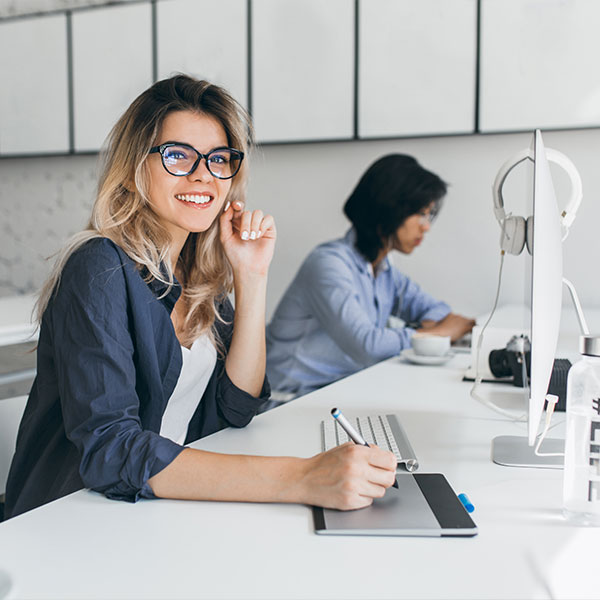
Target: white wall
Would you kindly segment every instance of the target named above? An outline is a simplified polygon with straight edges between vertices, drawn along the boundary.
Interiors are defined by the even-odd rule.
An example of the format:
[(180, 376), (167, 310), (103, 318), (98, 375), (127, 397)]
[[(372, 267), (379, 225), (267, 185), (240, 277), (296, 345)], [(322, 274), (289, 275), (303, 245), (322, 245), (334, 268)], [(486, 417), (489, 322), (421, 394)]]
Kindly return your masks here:
[[(407, 152), (451, 184), (446, 203), (425, 242), (411, 257), (395, 256), (396, 264), (435, 296), (446, 299), (457, 311), (472, 315), (490, 310), (497, 284), (499, 228), (492, 215), (491, 184), (500, 165), (516, 151), (530, 144), (530, 134), (508, 134), (374, 141), (268, 146), (254, 152), (248, 203), (272, 213), (277, 219), (279, 238), (270, 278), (268, 306), (269, 316), (304, 256), (318, 243), (342, 235), (347, 227), (341, 207), (363, 172), (377, 158), (389, 152)], [(57, 251), (66, 238), (85, 224), (93, 200), (96, 177), (96, 156), (0, 159), (0, 296), (31, 291), (41, 284), (50, 267), (44, 258)], [(544, 133), (545, 145), (561, 150), (575, 162), (583, 178), (584, 201), (564, 247), (565, 273), (576, 284), (584, 306), (600, 307), (600, 288), (595, 277), (600, 256), (596, 230), (600, 221), (598, 161), (600, 154), (600, 129)], [(104, 0), (35, 0), (23, 1), (0, 0), (0, 16), (102, 3)], [(524, 291), (524, 257), (507, 257), (502, 290), (502, 302), (521, 302)], [(530, 189), (524, 173), (515, 173), (506, 186), (507, 210), (521, 215)], [(567, 198), (563, 174), (555, 172), (559, 203)]]
[[(380, 141), (269, 146), (256, 150), (252, 158), (249, 206), (262, 208), (277, 217), (278, 241), (270, 277), (268, 307), (269, 316), (306, 253), (318, 243), (342, 235), (348, 226), (341, 207), (361, 175), (373, 160), (389, 152), (408, 152), (451, 184), (443, 210), (423, 243), (410, 257), (396, 254), (395, 263), (434, 295), (447, 300), (457, 311), (477, 315), (490, 309), (497, 283), (499, 228), (492, 214), (491, 184), (500, 165), (514, 152), (529, 145), (531, 135), (515, 134)], [(96, 156), (0, 159), (0, 206), (3, 214), (0, 241), (0, 295), (30, 291), (42, 282), (50, 265), (42, 259), (56, 251), (67, 236), (85, 225), (95, 190)], [(600, 179), (599, 174), (600, 130), (547, 132), (544, 137), (546, 145), (561, 150), (575, 162), (583, 178), (584, 200), (564, 247), (565, 273), (577, 286), (584, 306), (600, 306), (600, 285), (595, 277), (600, 259), (600, 246), (595, 243), (600, 222)], [(502, 294), (502, 302), (521, 302), (523, 295), (525, 257), (506, 257)], [(529, 187), (518, 172), (505, 188), (507, 210), (522, 215)], [(562, 172), (554, 172), (559, 203), (568, 197)]]
[[(395, 264), (418, 281), (427, 291), (446, 300), (458, 311), (468, 314), (480, 314), (491, 309), (498, 278), (500, 229), (492, 213), (491, 185), (500, 165), (514, 153), (530, 144), (531, 134), (510, 134), (364, 142), (353, 142), (270, 147), (263, 148), (253, 159), (249, 197), (252, 206), (261, 206), (276, 216), (278, 225), (278, 244), (271, 271), (268, 308), (270, 312), (308, 251), (319, 242), (342, 235), (348, 224), (342, 212), (343, 204), (364, 170), (378, 157), (391, 152), (411, 153), (427, 168), (435, 172), (450, 183), (449, 193), (441, 213), (422, 245), (410, 256), (395, 254)], [(548, 132), (544, 135), (545, 146), (559, 149), (572, 159), (581, 173), (584, 189), (584, 198), (576, 220), (564, 245), (564, 273), (575, 283), (584, 306), (600, 306), (600, 284), (594, 276), (600, 257), (600, 247), (594, 243), (600, 218), (600, 179), (597, 168), (600, 158), (600, 130)], [(501, 297), (502, 302), (522, 302), (524, 295), (525, 257), (506, 256)], [(525, 168), (521, 173), (515, 169), (505, 187), (506, 210), (522, 215), (531, 189)], [(569, 193), (566, 178), (562, 172), (553, 168), (559, 206), (563, 206)]]

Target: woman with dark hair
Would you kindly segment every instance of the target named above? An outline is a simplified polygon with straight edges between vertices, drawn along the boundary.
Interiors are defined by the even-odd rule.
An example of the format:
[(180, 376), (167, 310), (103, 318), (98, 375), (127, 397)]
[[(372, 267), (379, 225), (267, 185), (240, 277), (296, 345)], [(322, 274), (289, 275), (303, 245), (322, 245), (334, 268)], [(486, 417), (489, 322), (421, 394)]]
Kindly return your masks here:
[[(393, 249), (409, 255), (422, 242), (440, 208), (448, 186), (436, 175), (425, 169), (411, 156), (393, 154), (381, 158), (368, 168), (344, 206), (344, 212), (353, 225), (343, 238), (320, 245), (309, 254), (281, 300), (267, 329), (267, 374), (279, 399), (289, 399), (309, 392), (399, 353), (410, 345), (413, 334), (417, 331), (450, 336), (454, 341), (472, 329), (475, 321), (452, 313), (448, 305), (431, 297), (389, 263), (387, 256)], [(399, 317), (409, 325), (401, 329), (389, 327), (387, 322), (391, 316)]]

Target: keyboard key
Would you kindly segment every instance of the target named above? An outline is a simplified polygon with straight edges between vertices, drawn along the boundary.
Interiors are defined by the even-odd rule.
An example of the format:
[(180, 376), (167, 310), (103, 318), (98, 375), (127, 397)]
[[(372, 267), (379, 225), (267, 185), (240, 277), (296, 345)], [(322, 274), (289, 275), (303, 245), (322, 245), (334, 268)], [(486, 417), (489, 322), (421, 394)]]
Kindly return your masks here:
[[(402, 456), (388, 419), (386, 415), (370, 415), (358, 417), (353, 421), (358, 431), (368, 444), (376, 445), (383, 449), (391, 451), (395, 456), (398, 463), (403, 462), (408, 459)], [(351, 440), (335, 420), (321, 422), (322, 430), (322, 446), (325, 451)]]

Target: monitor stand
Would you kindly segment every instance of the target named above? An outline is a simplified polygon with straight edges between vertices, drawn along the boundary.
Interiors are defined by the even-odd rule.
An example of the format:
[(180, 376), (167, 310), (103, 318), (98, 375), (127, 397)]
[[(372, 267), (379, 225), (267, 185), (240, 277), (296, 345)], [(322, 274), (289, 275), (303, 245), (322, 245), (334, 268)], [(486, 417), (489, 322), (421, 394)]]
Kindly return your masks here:
[[(539, 468), (562, 469), (564, 461), (564, 456), (537, 456), (534, 451), (534, 447), (528, 446), (528, 438), (524, 436), (497, 436), (492, 441), (492, 460), (497, 464), (505, 466)], [(540, 449), (541, 453), (564, 453), (564, 440), (553, 438), (545, 438), (542, 443)]]

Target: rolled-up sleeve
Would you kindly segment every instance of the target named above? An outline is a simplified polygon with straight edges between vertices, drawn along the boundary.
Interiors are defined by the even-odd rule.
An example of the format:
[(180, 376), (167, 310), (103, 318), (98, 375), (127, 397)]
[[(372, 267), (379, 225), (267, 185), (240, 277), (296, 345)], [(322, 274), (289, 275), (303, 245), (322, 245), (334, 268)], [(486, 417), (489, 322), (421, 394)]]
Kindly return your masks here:
[(261, 391), (258, 397), (253, 396), (235, 385), (228, 376), (225, 368), (222, 375), (219, 379), (217, 391), (217, 403), (221, 413), (229, 425), (240, 428), (246, 426), (256, 414), (259, 408), (270, 396), (271, 392), (268, 380), (265, 375)]
[[(226, 371), (224, 360), (220, 360), (217, 365), (218, 372), (217, 387), (217, 404), (219, 412), (228, 424), (234, 427), (245, 427), (256, 414), (260, 406), (270, 397), (271, 391), (268, 379), (265, 375), (259, 396), (255, 397), (235, 385), (229, 377)], [(217, 330), (226, 354), (229, 350), (233, 334), (233, 323), (234, 311), (230, 302), (227, 298), (219, 307), (219, 313), (222, 321), (217, 323)]]
[(136, 390), (136, 371), (134, 361), (134, 345), (130, 331), (127, 291), (121, 267), (115, 267), (115, 261), (102, 254), (94, 265), (94, 272), (86, 277), (76, 277), (77, 273), (90, 266), (85, 263), (78, 264), (78, 255), (73, 257), (64, 272), (60, 287), (52, 304), (52, 324), (54, 341), (56, 373), (66, 436), (77, 448), (81, 457), (79, 472), (85, 486), (100, 492), (111, 498), (134, 501), (141, 497), (155, 497), (147, 481), (173, 461), (183, 447), (151, 431), (143, 430), (139, 414), (140, 403)]

